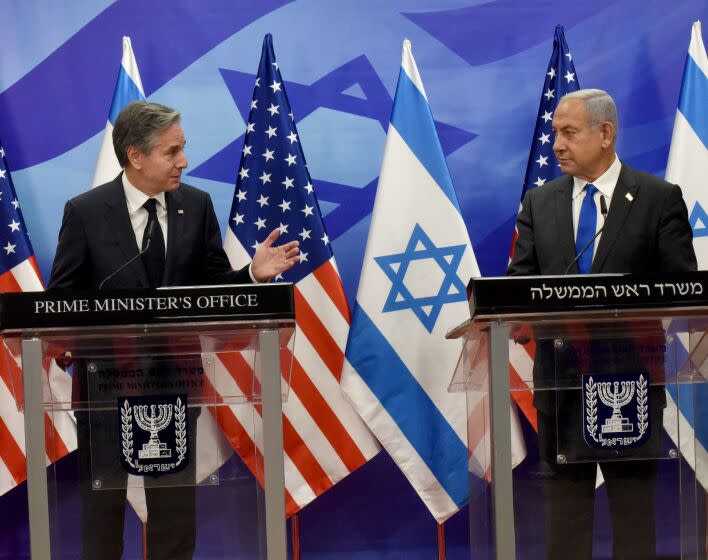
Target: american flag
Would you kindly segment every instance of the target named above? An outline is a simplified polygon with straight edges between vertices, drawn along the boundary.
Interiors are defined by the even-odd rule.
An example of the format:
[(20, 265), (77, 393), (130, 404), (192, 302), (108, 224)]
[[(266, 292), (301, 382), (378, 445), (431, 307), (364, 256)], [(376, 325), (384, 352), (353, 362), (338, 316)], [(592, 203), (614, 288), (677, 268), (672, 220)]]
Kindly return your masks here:
[[(0, 292), (40, 291), (44, 289), (10, 173), (3, 148), (0, 143), (0, 259)], [(0, 359), (0, 496), (26, 480), (26, 468), (21, 359), (2, 344), (3, 355)], [(67, 412), (45, 413), (46, 456), (48, 464), (57, 460), (76, 449), (76, 431), (73, 417)], [(47, 374), (45, 381), (45, 396), (48, 390), (56, 402), (69, 402), (71, 394), (71, 378), (55, 362), (46, 360), (44, 369)]]
[[(566, 94), (580, 89), (572, 57), (565, 38), (563, 25), (556, 25), (552, 53), (545, 76), (539, 108), (537, 116), (520, 200), (523, 201), (526, 192), (562, 175), (552, 149), (553, 144), (552, 121), (554, 112), (561, 98)], [(537, 427), (536, 414), (531, 395), (523, 390), (527, 389), (532, 379), (533, 360), (535, 355), (535, 345), (532, 341), (524, 345), (510, 343), (510, 356), (512, 389), (522, 390), (513, 393), (517, 403), (533, 426)], [(512, 258), (514, 245), (519, 233), (515, 230), (511, 250)]]
[[(286, 512), (291, 515), (374, 456), (380, 449), (378, 443), (345, 397), (339, 385), (350, 321), (350, 312), (307, 166), (279, 67), (274, 55), (271, 34), (264, 37), (258, 76), (256, 80), (224, 247), (235, 269), (249, 262), (257, 247), (273, 229), (280, 228), (280, 242), (299, 240), (301, 262), (276, 279), (295, 283), (296, 333), (292, 355), (282, 355), (284, 364), (292, 358), (291, 392), (283, 408), (286, 500)], [(241, 405), (229, 409), (228, 418), (221, 413), (218, 420), (229, 440), (257, 477), (262, 480), (262, 460), (256, 434), (260, 433), (260, 407)], [(218, 354), (220, 368), (229, 371), (235, 393), (246, 393), (249, 376), (242, 374), (248, 360)]]

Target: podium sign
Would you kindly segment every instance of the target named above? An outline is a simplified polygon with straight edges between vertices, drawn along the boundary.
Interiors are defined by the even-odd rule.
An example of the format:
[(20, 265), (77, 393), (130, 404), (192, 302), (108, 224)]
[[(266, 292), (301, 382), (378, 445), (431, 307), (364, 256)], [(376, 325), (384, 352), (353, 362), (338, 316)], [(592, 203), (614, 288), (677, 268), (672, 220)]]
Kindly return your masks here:
[[(702, 441), (708, 441), (708, 427), (699, 422), (703, 391), (707, 389), (708, 272), (646, 278), (620, 275), (490, 278), (470, 280), (470, 320), (454, 328), (447, 337), (464, 339), (463, 351), (448, 389), (467, 393), (471, 463), (485, 468), (470, 469), (471, 558), (580, 557), (593, 548), (622, 557), (622, 547), (631, 542), (636, 557), (655, 557), (655, 542), (667, 557), (706, 558), (705, 492), (691, 467), (701, 460)], [(512, 471), (510, 401), (515, 401), (524, 417), (527, 459)], [(593, 523), (595, 478), (598, 466), (606, 482), (609, 510)], [(478, 433), (491, 433), (487, 445), (480, 445)]]
[[(32, 557), (42, 559), (88, 555), (101, 558), (101, 547), (115, 546), (115, 533), (105, 527), (118, 526), (122, 543), (122, 510), (127, 490), (145, 488), (148, 518), (148, 540), (165, 540), (159, 544), (176, 555), (194, 548), (197, 489), (223, 511), (230, 511), (253, 477), (245, 472), (244, 464), (265, 481), (263, 494), (251, 516), (254, 524), (264, 523), (248, 546), (258, 551), (259, 558), (286, 559), (285, 506), (281, 407), (288, 394), (295, 328), (292, 284), (275, 284), (78, 293), (60, 292), (0, 294), (0, 324), (6, 355), (22, 363), (23, 393), (17, 400), (24, 403)], [(54, 444), (45, 440), (45, 416), (70, 412), (77, 422), (78, 474), (67, 477), (46, 466), (45, 448)], [(71, 390), (56, 391), (44, 369), (53, 359), (71, 373)], [(81, 494), (82, 524), (62, 518), (58, 505), (66, 494)], [(229, 558), (233, 550), (243, 546), (227, 521), (217, 551), (209, 550), (212, 558)], [(239, 447), (238, 460), (226, 438)], [(256, 410), (261, 412), (261, 421), (256, 426)]]

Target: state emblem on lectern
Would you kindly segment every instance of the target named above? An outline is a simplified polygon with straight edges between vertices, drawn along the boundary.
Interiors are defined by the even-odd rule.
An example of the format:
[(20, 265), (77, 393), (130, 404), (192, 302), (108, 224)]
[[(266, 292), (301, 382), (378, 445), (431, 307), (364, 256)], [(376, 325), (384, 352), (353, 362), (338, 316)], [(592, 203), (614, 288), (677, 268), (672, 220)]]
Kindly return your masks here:
[(620, 450), (640, 446), (648, 441), (650, 433), (648, 377), (644, 374), (601, 374), (601, 375), (583, 375), (583, 412), (584, 438), (587, 444), (597, 449)]
[(161, 395), (156, 396), (119, 397), (118, 402), (120, 411), (121, 449), (121, 463), (126, 471), (132, 474), (141, 476), (146, 475), (157, 476), (176, 472), (185, 467), (189, 459), (186, 395)]

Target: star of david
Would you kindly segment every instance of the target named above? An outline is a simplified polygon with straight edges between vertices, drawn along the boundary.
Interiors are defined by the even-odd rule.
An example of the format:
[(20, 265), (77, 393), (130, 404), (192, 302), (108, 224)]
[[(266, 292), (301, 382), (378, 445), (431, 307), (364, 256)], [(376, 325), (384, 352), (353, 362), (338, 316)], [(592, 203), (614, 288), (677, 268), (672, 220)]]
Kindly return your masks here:
[[(376, 257), (374, 259), (392, 283), (391, 288), (383, 308), (384, 313), (410, 309), (428, 331), (432, 331), (444, 305), (467, 300), (465, 283), (458, 276), (457, 271), (466, 247), (464, 244), (437, 248), (419, 224), (416, 224), (406, 247), (402, 253)], [(405, 278), (410, 266), (413, 261), (429, 261), (429, 267), (437, 266), (445, 274), (435, 295), (415, 297), (405, 284)]]
[[(284, 88), (287, 92), (297, 123), (321, 107), (376, 120), (387, 131), (393, 100), (367, 57), (362, 55), (337, 68), (310, 85), (285, 80)], [(378, 181), (378, 177), (363, 187), (316, 180), (317, 196), (320, 201), (334, 202), (337, 206), (325, 218), (330, 242), (337, 238), (371, 213)], [(232, 142), (191, 171), (190, 176), (233, 184), (233, 170), (240, 160), (244, 136), (241, 135)], [(244, 121), (248, 120), (256, 75), (227, 69), (220, 69), (221, 75)], [(475, 138), (477, 134), (437, 121), (436, 126), (445, 157)], [(360, 87), (363, 97), (348, 92), (351, 87)], [(304, 150), (307, 155), (307, 145)]]

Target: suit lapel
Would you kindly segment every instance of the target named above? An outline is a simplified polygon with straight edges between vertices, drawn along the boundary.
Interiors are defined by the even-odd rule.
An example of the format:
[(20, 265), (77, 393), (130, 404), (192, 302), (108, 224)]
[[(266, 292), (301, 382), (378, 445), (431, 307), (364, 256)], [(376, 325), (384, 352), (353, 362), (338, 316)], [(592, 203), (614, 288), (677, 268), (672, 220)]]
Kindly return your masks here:
[[(564, 269), (575, 257), (575, 243), (572, 213), (572, 195), (573, 179), (569, 175), (564, 182), (555, 190), (555, 210), (554, 214), (556, 222), (556, 226), (555, 231), (559, 232), (558, 247), (559, 256)], [(569, 272), (578, 273), (577, 265), (574, 265)]]
[(163, 278), (163, 285), (169, 286), (174, 284), (174, 277), (178, 248), (178, 241), (183, 238), (184, 216), (182, 205), (182, 195), (179, 189), (166, 193), (166, 201), (168, 224), (168, 234), (165, 272)]
[(638, 188), (630, 169), (623, 163), (612, 197), (610, 207), (591, 268), (591, 273), (599, 273), (608, 257), (613, 246), (616, 241), (629, 214), (633, 200), (636, 196)]
[[(122, 183), (122, 173), (112, 181), (109, 195), (105, 202), (105, 219), (109, 230), (114, 236), (123, 254), (125, 263), (134, 257), (139, 251), (129, 214)], [(137, 259), (126, 268), (135, 278), (138, 286), (145, 286), (149, 285), (145, 270), (141, 260)], [(117, 266), (124, 263), (117, 263)]]

